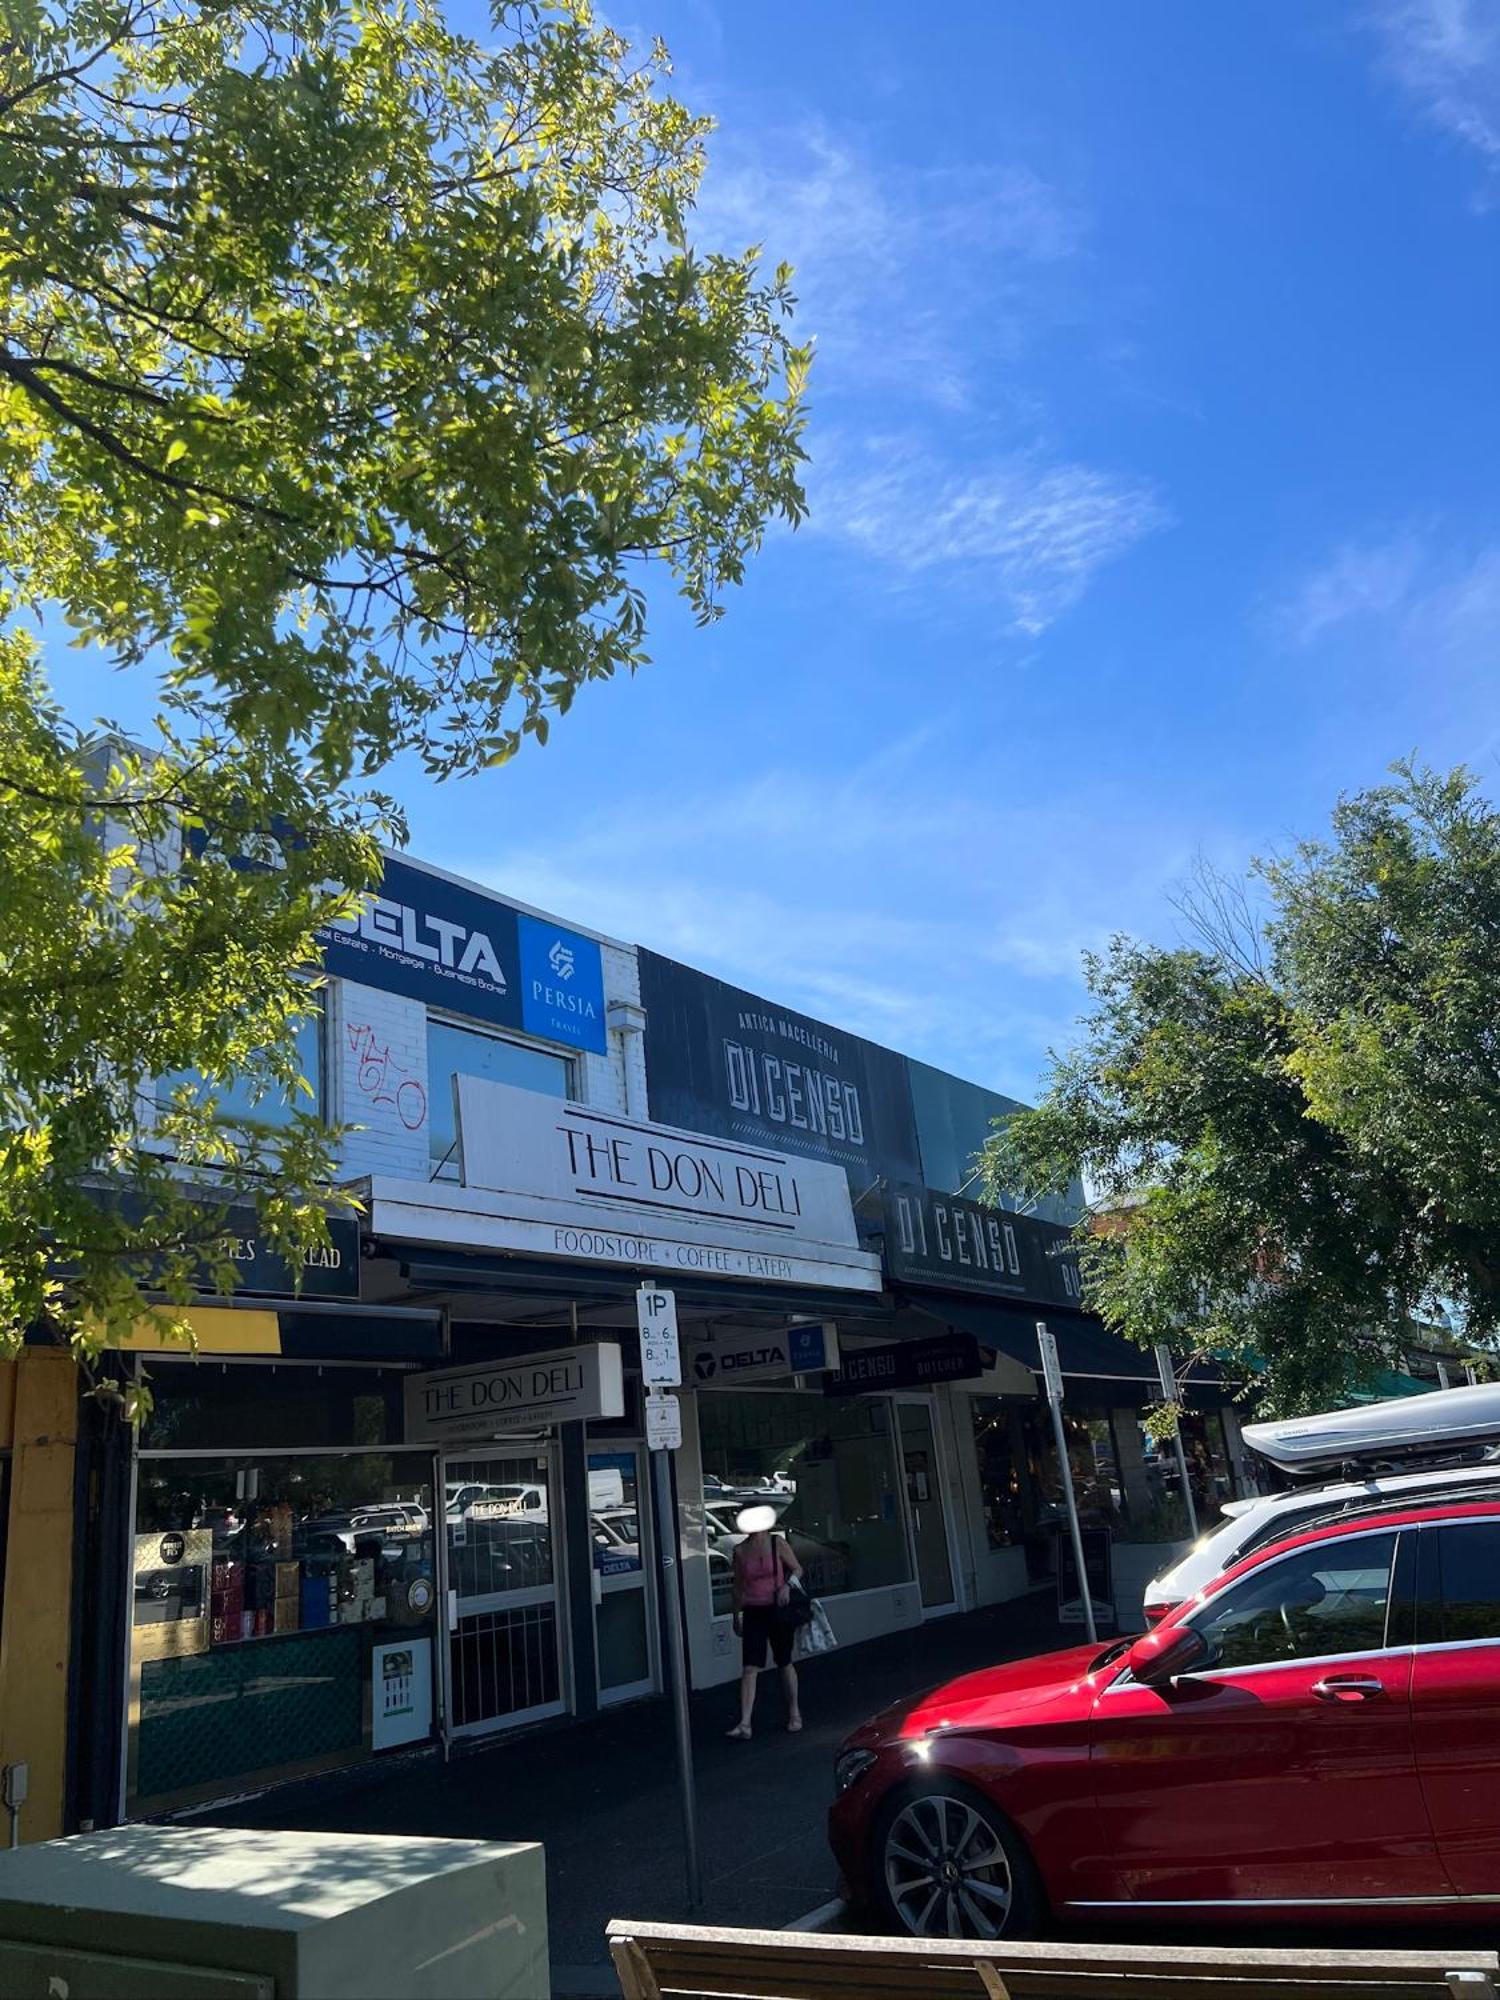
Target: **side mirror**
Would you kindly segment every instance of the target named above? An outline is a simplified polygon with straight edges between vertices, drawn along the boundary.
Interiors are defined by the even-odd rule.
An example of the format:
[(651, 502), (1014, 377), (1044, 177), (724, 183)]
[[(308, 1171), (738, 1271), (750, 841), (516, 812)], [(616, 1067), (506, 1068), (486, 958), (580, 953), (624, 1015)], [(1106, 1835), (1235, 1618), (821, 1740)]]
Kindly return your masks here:
[(1146, 1686), (1160, 1686), (1200, 1666), (1208, 1656), (1208, 1645), (1199, 1632), (1185, 1624), (1152, 1630), (1136, 1641), (1126, 1656), (1126, 1663), (1135, 1679)]

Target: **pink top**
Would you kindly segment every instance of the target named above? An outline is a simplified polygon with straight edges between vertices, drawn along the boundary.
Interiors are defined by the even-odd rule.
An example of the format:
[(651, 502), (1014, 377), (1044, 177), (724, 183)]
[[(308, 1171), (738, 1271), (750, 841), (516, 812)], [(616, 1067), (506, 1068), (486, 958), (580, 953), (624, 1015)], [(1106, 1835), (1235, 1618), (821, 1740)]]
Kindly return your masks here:
[(736, 1556), (740, 1570), (741, 1602), (747, 1606), (769, 1606), (775, 1604), (782, 1580), (780, 1560), (772, 1538), (768, 1536), (753, 1538), (763, 1543), (760, 1552), (753, 1550), (749, 1539), (737, 1549)]

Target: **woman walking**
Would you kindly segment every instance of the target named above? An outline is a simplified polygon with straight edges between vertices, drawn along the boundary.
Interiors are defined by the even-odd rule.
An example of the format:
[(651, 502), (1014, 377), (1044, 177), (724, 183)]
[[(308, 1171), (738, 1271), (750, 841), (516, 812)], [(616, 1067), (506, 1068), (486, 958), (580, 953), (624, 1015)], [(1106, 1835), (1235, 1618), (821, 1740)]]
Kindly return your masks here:
[(778, 1512), (767, 1504), (742, 1509), (735, 1522), (743, 1538), (734, 1548), (732, 1573), (735, 1626), (742, 1638), (741, 1710), (738, 1724), (727, 1733), (732, 1740), (750, 1740), (759, 1673), (766, 1667), (768, 1649), (780, 1671), (785, 1698), (789, 1733), (802, 1730), (797, 1673), (791, 1658), (796, 1629), (787, 1614), (791, 1578), (801, 1578), (801, 1565), (785, 1538), (773, 1532)]

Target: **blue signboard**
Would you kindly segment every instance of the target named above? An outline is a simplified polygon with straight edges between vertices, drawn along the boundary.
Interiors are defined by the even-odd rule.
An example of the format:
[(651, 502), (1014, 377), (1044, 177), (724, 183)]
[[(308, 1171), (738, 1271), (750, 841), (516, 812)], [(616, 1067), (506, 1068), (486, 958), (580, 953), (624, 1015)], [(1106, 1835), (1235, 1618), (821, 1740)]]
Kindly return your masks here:
[(570, 1047), (601, 1053), (607, 1048), (601, 950), (595, 941), (524, 915), (495, 897), (396, 859), (387, 859), (380, 894), (370, 899), (357, 917), (326, 926), (320, 934), (326, 972), (474, 1019), (516, 1029)]
[(596, 943), (522, 912), (517, 917), (523, 1027), (527, 1032), (540, 1038), (598, 1053), (606, 1052), (605, 1005), (601, 951)]

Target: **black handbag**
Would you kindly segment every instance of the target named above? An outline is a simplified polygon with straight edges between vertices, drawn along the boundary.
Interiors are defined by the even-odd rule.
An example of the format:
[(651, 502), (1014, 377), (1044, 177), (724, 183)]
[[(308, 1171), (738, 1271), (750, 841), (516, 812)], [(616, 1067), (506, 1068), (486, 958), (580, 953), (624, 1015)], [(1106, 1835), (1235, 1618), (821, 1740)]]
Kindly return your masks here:
[(788, 1578), (786, 1586), (787, 1594), (785, 1603), (778, 1608), (783, 1623), (794, 1631), (810, 1623), (813, 1613), (812, 1601), (800, 1577), (793, 1575)]

